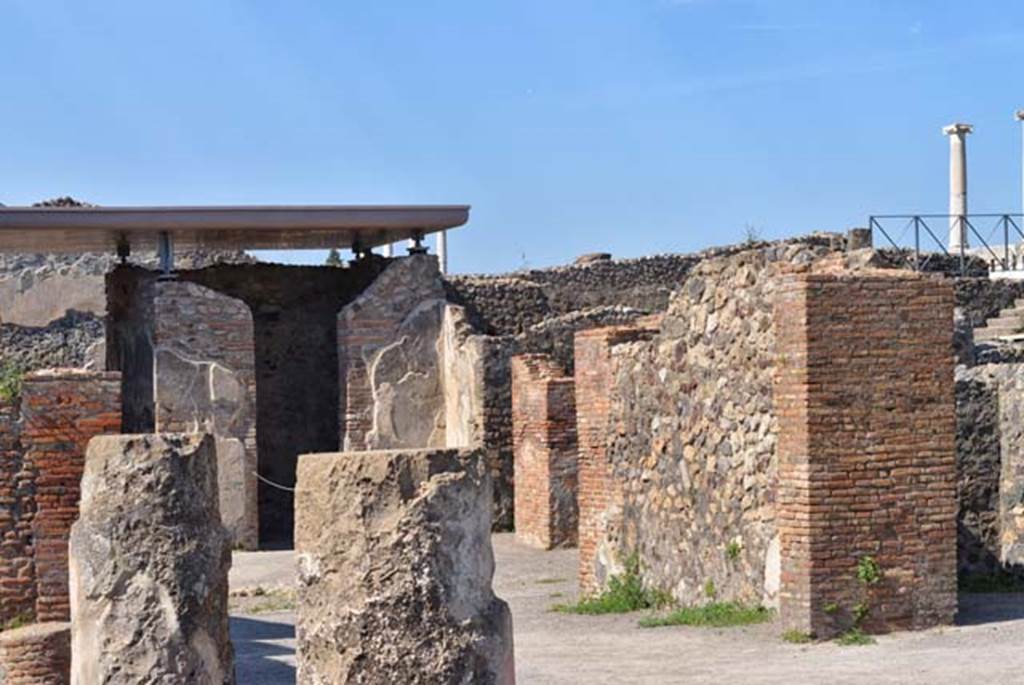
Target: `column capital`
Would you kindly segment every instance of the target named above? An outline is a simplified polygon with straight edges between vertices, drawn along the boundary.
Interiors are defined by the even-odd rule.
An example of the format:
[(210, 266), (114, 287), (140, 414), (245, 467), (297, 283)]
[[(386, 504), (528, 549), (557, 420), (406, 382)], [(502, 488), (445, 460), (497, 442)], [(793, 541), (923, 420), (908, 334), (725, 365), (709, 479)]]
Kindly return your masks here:
[(973, 132), (973, 125), (962, 123), (954, 123), (944, 127), (942, 129), (943, 134), (948, 135), (954, 135), (969, 134)]
[(1015, 112), (1015, 119), (1019, 121), (1024, 121), (1024, 109), (1020, 109)]

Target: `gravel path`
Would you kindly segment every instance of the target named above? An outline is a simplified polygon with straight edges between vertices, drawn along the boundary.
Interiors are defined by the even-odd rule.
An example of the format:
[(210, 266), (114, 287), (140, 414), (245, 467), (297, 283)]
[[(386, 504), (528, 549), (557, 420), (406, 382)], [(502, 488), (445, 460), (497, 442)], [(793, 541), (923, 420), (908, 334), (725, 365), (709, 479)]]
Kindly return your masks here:
[[(510, 534), (494, 537), (497, 565), (495, 592), (511, 604), (515, 629), (515, 649), (519, 685), (660, 683), (820, 684), (834, 685), (870, 683), (874, 685), (1024, 683), (1024, 595), (976, 595), (964, 597), (958, 627), (880, 637), (876, 646), (840, 647), (833, 644), (789, 645), (780, 640), (776, 624), (722, 630), (686, 628), (642, 629), (636, 626), (639, 615), (591, 617), (550, 613), (550, 605), (575, 598), (576, 550), (539, 552), (517, 545)], [(294, 615), (289, 613), (232, 616), (232, 634), (236, 644), (239, 684), (281, 685), (294, 683)], [(236, 553), (231, 587), (288, 584), (291, 578), (291, 554), (287, 552)]]

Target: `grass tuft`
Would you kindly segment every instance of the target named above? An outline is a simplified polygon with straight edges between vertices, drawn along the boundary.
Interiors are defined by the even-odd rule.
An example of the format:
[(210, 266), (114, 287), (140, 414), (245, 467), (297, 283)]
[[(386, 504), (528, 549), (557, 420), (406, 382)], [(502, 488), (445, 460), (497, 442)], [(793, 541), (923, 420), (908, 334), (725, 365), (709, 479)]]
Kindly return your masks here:
[(876, 644), (876, 640), (858, 627), (854, 627), (837, 637), (835, 643), (841, 646), (859, 646)]
[(761, 606), (752, 607), (733, 602), (718, 602), (696, 607), (682, 607), (664, 616), (654, 616), (642, 619), (639, 624), (644, 627), (683, 626), (716, 627), (728, 627), (763, 623), (771, 620), (774, 612)]
[(8, 620), (7, 622), (0, 624), (0, 632), (15, 630), (35, 622), (33, 618), (30, 614), (24, 613), (15, 616)]
[(638, 557), (634, 554), (627, 559), (624, 573), (610, 578), (608, 589), (596, 596), (584, 598), (573, 604), (558, 604), (551, 608), (555, 611), (574, 614), (597, 615), (619, 613), (627, 613), (640, 610), (664, 607), (672, 601), (668, 593), (645, 589), (640, 578), (640, 566)]
[(814, 638), (809, 634), (798, 630), (792, 629), (784, 632), (782, 636), (783, 641), (793, 644), (804, 644), (812, 642)]
[(12, 362), (6, 362), (0, 366), (0, 401), (8, 402), (12, 402), (20, 397), (25, 370), (24, 368), (17, 364)]

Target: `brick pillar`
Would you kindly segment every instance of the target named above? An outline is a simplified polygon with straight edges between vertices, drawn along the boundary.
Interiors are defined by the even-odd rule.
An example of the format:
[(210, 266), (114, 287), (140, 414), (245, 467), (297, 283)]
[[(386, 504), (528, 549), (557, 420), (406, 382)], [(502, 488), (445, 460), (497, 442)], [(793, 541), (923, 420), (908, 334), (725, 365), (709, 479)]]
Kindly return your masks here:
[(576, 545), (578, 518), (577, 493), (577, 452), (575, 380), (564, 376), (564, 372), (548, 355), (532, 354), (512, 358), (512, 401), (516, 536), (519, 541), (530, 546), (546, 549)]
[[(861, 625), (868, 630), (917, 629), (951, 622), (956, 608), (956, 483), (954, 387), (952, 342), (953, 290), (948, 281), (893, 272), (854, 275), (800, 274), (785, 281), (776, 308), (778, 375), (773, 401), (779, 418), (778, 458), (779, 462), (778, 518), (782, 559), (780, 610), (783, 626), (826, 637), (854, 625), (858, 604), (869, 610)], [(858, 563), (870, 555), (881, 569), (881, 580), (871, 585), (858, 579)]]
[(87, 442), (98, 434), (121, 432), (121, 378), (118, 372), (97, 372), (67, 369), (31, 372), (25, 379), (22, 390), (23, 442), (26, 460), (36, 475), (36, 511), (33, 523), (35, 540), (34, 557), (37, 582), (36, 619), (40, 621), (69, 621), (68, 580), (68, 537), (71, 525), (77, 518), (81, 479)]
[(621, 508), (622, 493), (615, 485), (608, 460), (607, 445), (613, 365), (611, 350), (614, 345), (649, 338), (657, 331), (656, 321), (638, 321), (636, 325), (606, 327), (576, 332), (574, 354), (577, 424), (579, 455), (578, 473), (579, 487), (578, 496), (579, 520), (578, 533), (580, 590), (585, 593), (596, 592), (607, 579), (609, 563), (615, 561), (608, 558), (609, 550), (605, 549), (610, 527), (615, 525), (616, 512)]

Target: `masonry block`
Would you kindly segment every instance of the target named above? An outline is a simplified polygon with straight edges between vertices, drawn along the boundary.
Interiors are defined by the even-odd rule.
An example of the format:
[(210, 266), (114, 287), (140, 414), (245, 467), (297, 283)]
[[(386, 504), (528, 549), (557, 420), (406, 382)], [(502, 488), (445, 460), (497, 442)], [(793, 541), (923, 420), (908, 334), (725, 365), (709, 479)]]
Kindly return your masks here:
[(564, 376), (562, 369), (547, 355), (519, 355), (512, 359), (512, 405), (514, 462), (516, 539), (525, 544), (543, 549), (576, 545), (578, 522), (577, 485), (578, 455), (576, 423), (575, 380)]
[(337, 685), (345, 683), (478, 683), (482, 685), (508, 685), (514, 682), (511, 616), (507, 605), (492, 593), (494, 562), (490, 539), (491, 483), (481, 450), (396, 450), (392, 451), (302, 455), (299, 461), (296, 500), (296, 550), (298, 555), (297, 636), (298, 683)]
[[(827, 637), (857, 624), (868, 630), (919, 629), (952, 622), (956, 606), (956, 479), (953, 334), (953, 291), (950, 281), (900, 272), (882, 271), (856, 274), (808, 273), (790, 275), (784, 282), (775, 308), (779, 368), (773, 401), (779, 421), (778, 456), (779, 463), (778, 520), (781, 542), (780, 616), (784, 627)], [(882, 575), (872, 583), (869, 571), (873, 561)]]
[(21, 394), (22, 440), (26, 461), (35, 475), (35, 511), (32, 524), (34, 540), (33, 552), (37, 591), (35, 606), (36, 619), (40, 621), (65, 621), (69, 619), (68, 576), (68, 538), (71, 526), (79, 515), (80, 482), (84, 466), (86, 448), (90, 439), (97, 435), (119, 433), (121, 428), (121, 378), (118, 372), (98, 372), (69, 369), (35, 371), (25, 377)]
[(70, 535), (70, 565), (73, 685), (156, 683), (186, 683), (200, 685), (230, 685), (234, 683), (233, 647), (228, 633), (228, 573), (231, 563), (231, 536), (221, 522), (218, 504), (215, 440), (210, 434), (162, 434), (100, 436), (90, 441), (82, 483), (81, 514)]

